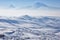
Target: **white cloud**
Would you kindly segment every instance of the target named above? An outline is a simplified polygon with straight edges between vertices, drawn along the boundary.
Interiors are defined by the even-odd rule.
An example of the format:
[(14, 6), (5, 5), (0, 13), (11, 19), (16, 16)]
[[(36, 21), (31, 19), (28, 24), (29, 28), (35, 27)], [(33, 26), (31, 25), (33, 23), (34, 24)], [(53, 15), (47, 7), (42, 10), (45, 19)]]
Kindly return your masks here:
[(60, 16), (59, 12), (60, 14), (60, 11), (52, 10), (34, 10), (22, 9), (18, 10), (12, 9), (0, 9), (0, 16), (20, 16), (25, 15), (38, 16)]

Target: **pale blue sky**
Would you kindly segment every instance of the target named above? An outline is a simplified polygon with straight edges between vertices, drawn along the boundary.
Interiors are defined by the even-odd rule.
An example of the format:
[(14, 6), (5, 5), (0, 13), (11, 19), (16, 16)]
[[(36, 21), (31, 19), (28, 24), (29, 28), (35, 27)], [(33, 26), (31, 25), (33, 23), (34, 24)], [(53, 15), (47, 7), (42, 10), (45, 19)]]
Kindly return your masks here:
[[(8, 15), (9, 16), (15, 16), (26, 15), (24, 14), (28, 15), (37, 16), (35, 15), (40, 16), (38, 15), (43, 16), (45, 16), (43, 15), (48, 16), (57, 16), (55, 15), (60, 16), (60, 0), (0, 0), (0, 15), (6, 16)], [(22, 14), (21, 15), (21, 13), (22, 13)], [(38, 13), (38, 14), (37, 15), (37, 13)], [(6, 15), (4, 15), (4, 14), (5, 14)], [(11, 15), (12, 14), (14, 15)]]
[(0, 0), (0, 7), (4, 7), (3, 8), (7, 7), (12, 4), (17, 7), (18, 7), (31, 6), (33, 4), (34, 6), (35, 2), (39, 2), (52, 7), (60, 7), (60, 0)]

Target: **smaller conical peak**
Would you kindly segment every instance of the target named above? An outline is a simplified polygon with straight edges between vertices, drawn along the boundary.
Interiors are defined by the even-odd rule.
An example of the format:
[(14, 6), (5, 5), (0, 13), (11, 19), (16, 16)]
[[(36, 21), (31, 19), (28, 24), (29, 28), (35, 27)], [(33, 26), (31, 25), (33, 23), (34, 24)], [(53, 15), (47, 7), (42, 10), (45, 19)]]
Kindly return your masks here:
[(12, 4), (8, 7), (11, 8), (15, 8), (15, 6), (16, 5)]

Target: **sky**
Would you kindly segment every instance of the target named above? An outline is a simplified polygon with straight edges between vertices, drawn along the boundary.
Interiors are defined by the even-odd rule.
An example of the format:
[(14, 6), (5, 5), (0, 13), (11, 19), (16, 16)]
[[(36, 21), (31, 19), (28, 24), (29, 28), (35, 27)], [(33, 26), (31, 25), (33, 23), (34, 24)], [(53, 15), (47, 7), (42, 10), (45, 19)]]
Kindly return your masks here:
[(60, 16), (60, 0), (0, 0), (0, 16), (20, 16), (24, 15), (37, 16)]

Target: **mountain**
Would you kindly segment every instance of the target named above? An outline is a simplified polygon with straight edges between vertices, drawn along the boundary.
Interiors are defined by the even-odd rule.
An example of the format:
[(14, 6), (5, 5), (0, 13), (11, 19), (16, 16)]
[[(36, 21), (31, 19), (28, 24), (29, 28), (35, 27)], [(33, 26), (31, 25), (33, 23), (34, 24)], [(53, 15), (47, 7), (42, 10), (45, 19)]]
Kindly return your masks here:
[(34, 5), (35, 8), (46, 7), (48, 7), (46, 4), (38, 2), (37, 1)]
[(50, 6), (45, 3), (40, 2), (36, 2), (31, 5), (23, 7), (22, 8), (34, 9), (57, 9), (55, 10), (60, 9), (60, 7), (58, 7)]
[(15, 8), (15, 6), (16, 5), (12, 4), (8, 7), (11, 8)]
[[(4, 34), (11, 37), (11, 36), (15, 35), (15, 36), (19, 35), (17, 36), (21, 35), (19, 36), (23, 38), (25, 36), (26, 37), (38, 37), (39, 38), (41, 36), (45, 37), (46, 35), (46, 38), (48, 34), (49, 36), (47, 37), (53, 37), (54, 36), (55, 37), (56, 36), (56, 40), (58, 39), (59, 40), (59, 37), (60, 35), (56, 35), (58, 34), (59, 34), (60, 30), (59, 31), (60, 27), (60, 17), (46, 16), (38, 17), (34, 17), (26, 15), (18, 17), (0, 17), (0, 31), (1, 33), (0, 34)], [(32, 36), (30, 36), (30, 35), (31, 35)], [(54, 39), (53, 38), (53, 40), (54, 40)]]

